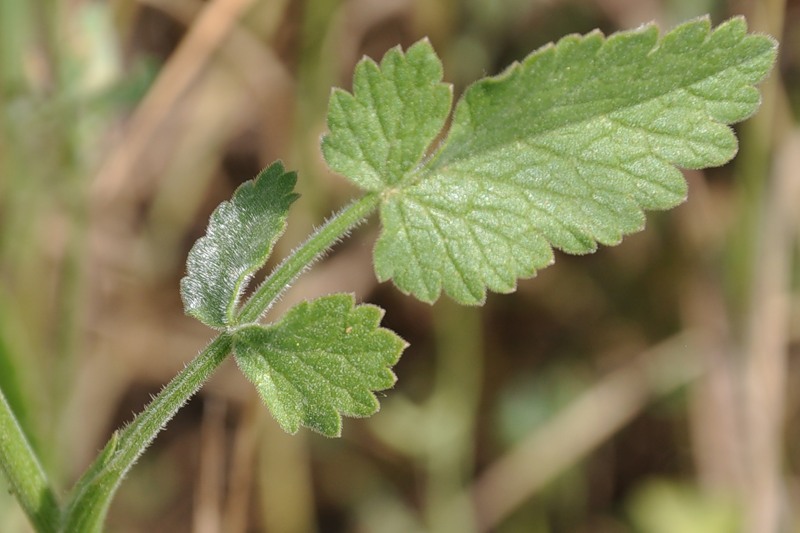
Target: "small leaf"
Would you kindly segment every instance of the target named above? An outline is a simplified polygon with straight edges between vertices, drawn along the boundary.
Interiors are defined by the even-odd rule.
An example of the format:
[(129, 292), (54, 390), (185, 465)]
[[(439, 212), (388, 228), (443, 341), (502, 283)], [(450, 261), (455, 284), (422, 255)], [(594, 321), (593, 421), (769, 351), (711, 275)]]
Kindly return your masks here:
[(233, 324), (235, 307), (248, 279), (266, 263), (274, 245), (284, 230), (289, 207), (298, 195), (292, 192), (296, 181), (295, 173), (285, 171), (281, 163), (276, 162), (261, 172), (255, 179), (245, 182), (235, 191), (231, 200), (223, 202), (212, 213), (206, 235), (197, 240), (189, 254), (187, 262), (187, 274), (181, 281), (181, 293), (186, 313), (215, 328), (224, 328)]
[[(399, 289), (429, 303), (435, 301), (443, 290), (461, 304), (483, 303), (487, 289), (498, 292), (513, 292), (518, 278), (530, 277), (553, 261), (552, 247), (574, 254), (593, 252), (598, 243), (610, 245), (644, 227), (644, 209), (668, 209), (685, 200), (686, 182), (674, 165), (691, 168), (721, 165), (734, 157), (738, 144), (728, 124), (745, 119), (757, 109), (761, 97), (753, 85), (765, 77), (775, 60), (776, 42), (766, 35), (748, 35), (744, 18), (734, 18), (713, 30), (705, 17), (681, 25), (660, 39), (654, 24), (606, 38), (596, 31), (584, 36), (570, 35), (537, 51), (496, 77), (486, 78), (469, 87), (456, 107), (446, 142), (424, 163), (399, 177), (372, 179), (366, 188), (373, 190), (384, 182), (380, 213), (383, 230), (374, 250), (376, 274), (381, 281), (392, 279)], [(364, 131), (352, 128), (353, 144), (368, 144)], [(372, 158), (368, 165), (377, 172), (383, 163)]]
[(331, 95), (327, 121), (330, 132), (322, 139), (323, 154), (330, 167), (366, 190), (379, 191), (401, 181), (419, 165), (428, 146), (441, 130), (450, 110), (452, 99), (452, 87), (442, 82), (442, 65), (428, 41), (422, 40), (409, 48), (404, 55), (398, 46), (386, 53), (379, 66), (367, 58), (358, 63), (354, 74), (353, 95), (336, 88)]
[(341, 415), (360, 417), (369, 416), (380, 408), (373, 392), (393, 387), (396, 378), (390, 369), (397, 361), (406, 343), (394, 333), (378, 326), (384, 311), (373, 305), (355, 305), (352, 295), (337, 294), (302, 303), (291, 309), (279, 322), (268, 326), (250, 325), (235, 331), (234, 353), (239, 366), (247, 378), (252, 382), (278, 422), (288, 433), (296, 433), (302, 424), (327, 436), (338, 436), (341, 431)]

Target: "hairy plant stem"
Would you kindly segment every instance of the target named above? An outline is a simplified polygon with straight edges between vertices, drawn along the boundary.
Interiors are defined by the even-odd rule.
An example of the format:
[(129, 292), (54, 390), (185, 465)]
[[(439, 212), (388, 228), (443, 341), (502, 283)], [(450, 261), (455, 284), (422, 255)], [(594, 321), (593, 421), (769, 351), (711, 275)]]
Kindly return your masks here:
[(28, 442), (11, 409), (1, 389), (0, 390), (0, 466), (10, 484), (10, 490), (16, 497), (24, 511), (40, 533), (55, 533), (58, 529), (60, 510), (52, 487), (35, 453)]
[[(219, 335), (163, 389), (129, 426), (114, 435), (104, 449), (74, 487), (65, 515), (62, 531), (100, 532), (111, 500), (122, 479), (165, 425), (229, 355), (232, 348), (232, 336), (227, 332)], [(377, 206), (380, 198), (376, 192), (364, 196), (343, 209), (321, 227), (302, 245), (276, 268), (242, 308), (237, 321), (240, 325), (256, 321), (278, 297), (303, 271), (369, 215)]]
[(277, 267), (273, 272), (258, 288), (249, 300), (242, 306), (236, 323), (243, 325), (256, 322), (305, 269), (322, 256), (337, 242), (363, 221), (377, 208), (380, 198), (379, 193), (370, 193), (353, 202), (341, 210), (316, 231), (298, 248)]
[(93, 532), (100, 531), (113, 495), (124, 476), (165, 425), (185, 403), (203, 384), (230, 353), (232, 341), (230, 335), (223, 333), (216, 338), (174, 378), (170, 381), (142, 412), (124, 429), (115, 433), (104, 449), (74, 487), (66, 512), (63, 532)]

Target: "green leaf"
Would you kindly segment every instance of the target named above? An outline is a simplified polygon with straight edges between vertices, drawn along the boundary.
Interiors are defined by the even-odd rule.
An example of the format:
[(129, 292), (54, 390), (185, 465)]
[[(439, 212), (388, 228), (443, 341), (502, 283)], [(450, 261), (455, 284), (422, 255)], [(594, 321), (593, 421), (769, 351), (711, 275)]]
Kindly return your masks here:
[(295, 173), (285, 171), (281, 163), (277, 161), (264, 170), (254, 179), (244, 183), (235, 191), (231, 200), (223, 202), (212, 212), (206, 235), (197, 240), (189, 253), (187, 263), (187, 274), (181, 281), (181, 293), (186, 313), (215, 328), (224, 328), (234, 324), (234, 312), (240, 296), (249, 278), (264, 265), (275, 243), (284, 230), (289, 207), (298, 195), (292, 192), (296, 181)]
[(409, 48), (404, 55), (398, 46), (386, 53), (379, 66), (367, 58), (358, 63), (354, 74), (353, 95), (336, 88), (331, 95), (327, 120), (330, 133), (323, 138), (322, 148), (326, 161), (333, 170), (347, 177), (361, 188), (371, 191), (379, 191), (398, 183), (421, 162), (427, 148), (441, 130), (450, 110), (452, 99), (452, 87), (442, 82), (442, 65), (428, 41), (422, 40)]
[(373, 392), (393, 387), (396, 378), (390, 368), (397, 362), (406, 343), (394, 333), (378, 326), (384, 311), (373, 305), (355, 305), (352, 295), (337, 294), (302, 303), (291, 309), (279, 322), (268, 326), (250, 325), (235, 331), (234, 352), (239, 367), (256, 388), (278, 422), (288, 433), (294, 433), (303, 425), (328, 436), (338, 436), (341, 431), (341, 415), (360, 417), (369, 416), (380, 408)]
[[(429, 160), (400, 177), (371, 178), (370, 185), (385, 183), (380, 211), (383, 230), (374, 250), (376, 274), (381, 281), (392, 279), (399, 289), (429, 303), (435, 301), (442, 291), (466, 305), (483, 303), (487, 289), (498, 292), (513, 292), (518, 278), (530, 277), (553, 261), (552, 247), (574, 254), (593, 252), (598, 243), (610, 245), (645, 226), (644, 209), (669, 209), (685, 199), (687, 183), (675, 167), (700, 168), (724, 164), (734, 156), (738, 145), (728, 125), (746, 118), (759, 107), (759, 93), (753, 86), (765, 77), (775, 60), (776, 42), (766, 35), (748, 35), (744, 18), (732, 19), (712, 31), (707, 17), (677, 27), (662, 38), (653, 24), (607, 37), (596, 31), (584, 36), (571, 35), (542, 48), (499, 75), (479, 81), (468, 88), (456, 107), (447, 140)], [(369, 166), (377, 173), (381, 162), (371, 161)], [(366, 99), (356, 92), (355, 100), (366, 106)], [(352, 129), (353, 138), (361, 139), (361, 130)]]

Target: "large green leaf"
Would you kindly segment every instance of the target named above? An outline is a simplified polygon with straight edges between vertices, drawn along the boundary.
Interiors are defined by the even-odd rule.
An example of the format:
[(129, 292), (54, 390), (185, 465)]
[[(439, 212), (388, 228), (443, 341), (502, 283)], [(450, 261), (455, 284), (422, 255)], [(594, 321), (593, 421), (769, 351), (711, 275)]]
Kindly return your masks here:
[(285, 171), (281, 163), (277, 161), (264, 170), (254, 179), (244, 183), (236, 190), (231, 200), (222, 202), (211, 215), (206, 235), (198, 239), (190, 251), (187, 262), (187, 274), (181, 281), (181, 293), (186, 313), (197, 318), (211, 327), (224, 328), (234, 323), (234, 311), (246, 283), (253, 274), (264, 265), (275, 243), (284, 230), (289, 207), (298, 195), (292, 192), (296, 181), (295, 173)]
[[(552, 247), (577, 254), (595, 251), (597, 244), (614, 244), (644, 226), (644, 209), (669, 209), (685, 199), (686, 183), (676, 166), (699, 168), (723, 164), (734, 156), (738, 145), (728, 124), (743, 120), (757, 109), (760, 99), (754, 85), (765, 77), (775, 60), (776, 43), (766, 35), (748, 35), (744, 18), (734, 18), (712, 30), (707, 17), (677, 27), (662, 38), (653, 24), (605, 38), (599, 31), (583, 36), (572, 35), (538, 50), (496, 77), (484, 79), (469, 87), (456, 107), (447, 141), (426, 161), (402, 174), (371, 179), (370, 183), (385, 183), (380, 212), (383, 229), (373, 254), (379, 280), (392, 279), (401, 290), (429, 303), (437, 299), (442, 290), (461, 303), (482, 303), (487, 290), (513, 292), (518, 278), (530, 276), (553, 261)], [(355, 102), (367, 107), (366, 99), (356, 92)], [(362, 131), (351, 129), (353, 138), (361, 139)], [(371, 161), (369, 166), (377, 172), (381, 162)], [(436, 60), (432, 51), (425, 49), (430, 61)]]
[(396, 363), (406, 345), (395, 333), (378, 326), (384, 311), (373, 305), (354, 306), (353, 296), (337, 294), (302, 303), (288, 311), (280, 321), (268, 326), (252, 325), (236, 330), (234, 340), (234, 351), (237, 362), (243, 372), (254, 385), (278, 422), (287, 432), (294, 433), (303, 425), (328, 436), (338, 436), (341, 431), (341, 415), (364, 417), (375, 413), (380, 406), (373, 392), (393, 387), (396, 378), (390, 368)]

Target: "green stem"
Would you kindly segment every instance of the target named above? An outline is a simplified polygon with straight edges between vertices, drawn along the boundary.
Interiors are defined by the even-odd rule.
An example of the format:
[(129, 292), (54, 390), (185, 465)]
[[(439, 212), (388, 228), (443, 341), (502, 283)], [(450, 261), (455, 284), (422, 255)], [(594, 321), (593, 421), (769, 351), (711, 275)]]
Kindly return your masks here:
[[(115, 433), (98, 457), (75, 485), (65, 516), (63, 531), (69, 533), (75, 531), (92, 533), (100, 531), (112, 498), (122, 479), (165, 425), (188, 399), (195, 393), (231, 352), (232, 337), (224, 332), (208, 345), (183, 371), (173, 378), (134, 421), (119, 433)], [(239, 315), (238, 324), (255, 322), (300, 273), (332, 247), (335, 243), (366, 218), (377, 206), (380, 198), (377, 193), (371, 193), (348, 205), (320, 228), (267, 278), (243, 307)]]
[(380, 200), (379, 193), (370, 193), (351, 203), (330, 219), (307, 239), (305, 243), (298, 248), (277, 267), (273, 272), (258, 288), (252, 296), (243, 306), (236, 322), (241, 325), (255, 322), (264, 314), (283, 291), (287, 289), (302, 272), (323, 255), (335, 244), (374, 211)]
[(58, 529), (60, 510), (53, 491), (45, 473), (35, 453), (29, 444), (0, 388), (0, 466), (11, 486), (11, 491), (16, 497), (25, 512), (39, 533), (55, 533)]
[(226, 358), (231, 350), (231, 337), (224, 333), (215, 339), (167, 385), (133, 421), (129, 426), (113, 436), (103, 451), (76, 484), (65, 516), (64, 532), (95, 532), (100, 531), (111, 500), (122, 479), (165, 425), (185, 403), (202, 385)]

